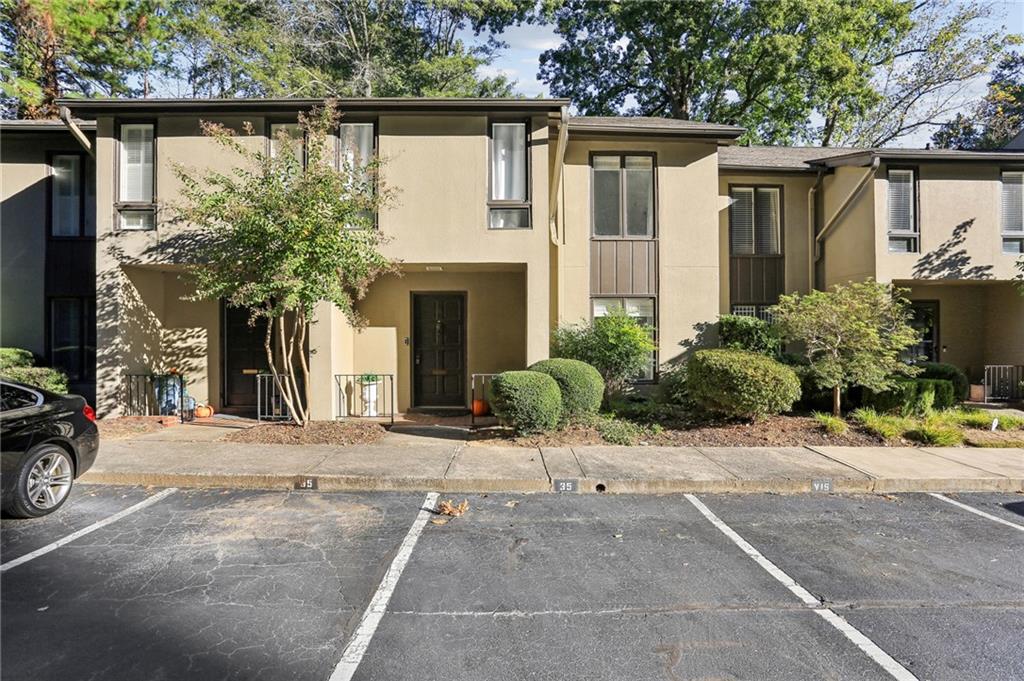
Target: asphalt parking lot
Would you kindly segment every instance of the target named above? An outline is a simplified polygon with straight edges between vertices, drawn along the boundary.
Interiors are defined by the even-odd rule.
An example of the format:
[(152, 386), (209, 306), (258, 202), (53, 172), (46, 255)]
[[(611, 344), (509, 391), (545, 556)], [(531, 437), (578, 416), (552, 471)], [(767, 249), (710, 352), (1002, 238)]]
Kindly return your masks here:
[[(890, 496), (778, 495), (620, 496), (582, 495), (473, 495), (467, 515), (439, 526), (425, 510), (423, 494), (168, 490), (80, 485), (60, 513), (38, 521), (3, 520), (0, 547), (3, 680), (94, 679), (486, 679), (1024, 679), (1024, 496), (1009, 494), (947, 495), (990, 518), (925, 493)], [(52, 544), (87, 531), (55, 549)]]

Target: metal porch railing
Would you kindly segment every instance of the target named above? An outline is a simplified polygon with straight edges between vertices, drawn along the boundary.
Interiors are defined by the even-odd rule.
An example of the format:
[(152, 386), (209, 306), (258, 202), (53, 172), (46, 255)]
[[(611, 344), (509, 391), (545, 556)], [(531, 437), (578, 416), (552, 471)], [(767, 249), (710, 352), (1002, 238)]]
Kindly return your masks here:
[(125, 374), (123, 378), (123, 393), (124, 415), (129, 416), (178, 416), (182, 423), (193, 420), (195, 416), (195, 400), (187, 394), (185, 377), (181, 374)]
[[(291, 416), (279, 386), (271, 373), (261, 373), (256, 375), (257, 399), (257, 421), (290, 420)], [(289, 374), (279, 374), (281, 380), (285, 380)]]
[(1024, 399), (1024, 365), (985, 365), (984, 372), (985, 402), (994, 401), (1007, 401)]
[(493, 373), (475, 373), (471, 375), (471, 425), (475, 426), (478, 418), (492, 415), (491, 406), (487, 398), (487, 387), (492, 378), (499, 374)]
[(335, 375), (336, 391), (336, 418), (388, 418), (393, 425), (395, 416), (394, 374), (370, 373)]

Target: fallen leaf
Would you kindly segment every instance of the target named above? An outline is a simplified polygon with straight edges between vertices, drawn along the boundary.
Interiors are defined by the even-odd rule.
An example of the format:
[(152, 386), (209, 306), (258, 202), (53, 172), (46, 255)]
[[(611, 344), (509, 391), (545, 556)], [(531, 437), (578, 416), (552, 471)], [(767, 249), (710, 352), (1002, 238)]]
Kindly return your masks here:
[(504, 504), (505, 506), (510, 508), (514, 508), (518, 505), (519, 501), (509, 501)]
[(449, 522), (450, 518), (446, 517), (440, 518), (435, 518), (431, 520), (431, 523), (438, 525), (444, 525)]
[(454, 517), (459, 517), (465, 514), (469, 507), (468, 500), (466, 500), (456, 505), (450, 499), (441, 501), (436, 512), (440, 515), (444, 515)]

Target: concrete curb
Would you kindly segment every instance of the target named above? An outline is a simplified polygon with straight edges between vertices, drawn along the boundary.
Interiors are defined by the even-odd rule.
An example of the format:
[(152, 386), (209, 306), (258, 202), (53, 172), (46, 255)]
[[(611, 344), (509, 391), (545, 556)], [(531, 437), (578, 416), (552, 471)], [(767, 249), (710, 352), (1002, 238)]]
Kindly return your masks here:
[[(354, 476), (329, 474), (316, 476), (319, 491), (432, 491), (458, 493), (554, 493), (553, 482), (548, 479), (520, 479), (424, 478), (389, 476)], [(618, 479), (574, 478), (579, 493), (646, 494), (702, 493), (759, 493), (792, 494), (815, 493), (812, 479), (772, 479), (756, 480)], [(78, 481), (83, 483), (195, 488), (232, 488), (239, 489), (292, 490), (303, 474), (221, 474), (94, 471), (85, 473)], [(831, 493), (984, 492), (1024, 492), (1024, 478), (993, 477), (968, 479), (831, 479)]]

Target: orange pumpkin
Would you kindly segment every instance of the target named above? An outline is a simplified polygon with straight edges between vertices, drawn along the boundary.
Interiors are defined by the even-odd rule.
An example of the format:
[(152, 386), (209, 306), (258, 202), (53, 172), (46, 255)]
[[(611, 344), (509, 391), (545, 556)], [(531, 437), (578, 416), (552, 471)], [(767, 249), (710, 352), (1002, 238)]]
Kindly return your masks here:
[(472, 411), (474, 416), (478, 417), (487, 416), (490, 412), (490, 406), (486, 400), (482, 399), (474, 399), (472, 405)]
[(195, 416), (198, 418), (207, 418), (212, 417), (214, 411), (212, 407), (208, 405), (200, 405), (195, 408)]

